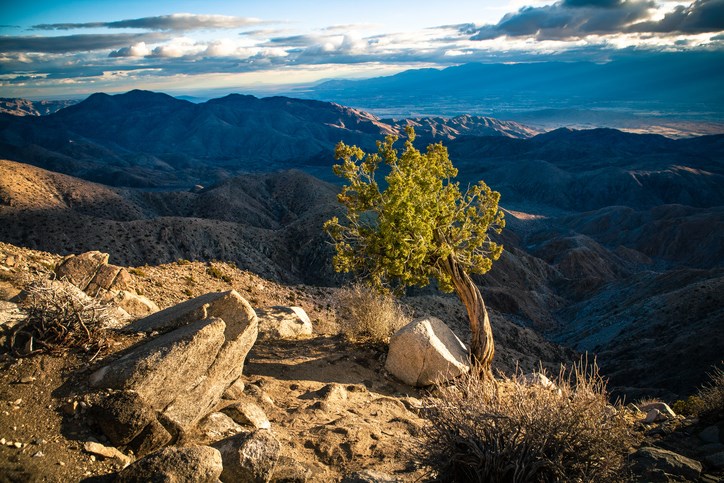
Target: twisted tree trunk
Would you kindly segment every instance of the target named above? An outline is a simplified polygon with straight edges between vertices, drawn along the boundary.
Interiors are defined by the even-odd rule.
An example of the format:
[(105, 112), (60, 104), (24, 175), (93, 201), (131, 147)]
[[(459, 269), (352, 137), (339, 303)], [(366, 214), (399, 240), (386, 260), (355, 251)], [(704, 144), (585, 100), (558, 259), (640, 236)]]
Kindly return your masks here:
[(484, 301), (480, 292), (470, 276), (458, 265), (451, 254), (444, 262), (444, 269), (451, 277), (456, 293), (466, 308), (472, 333), (470, 350), (471, 356), (471, 361), (483, 375), (492, 377), (491, 367), (494, 354), (494, 344), (491, 325)]

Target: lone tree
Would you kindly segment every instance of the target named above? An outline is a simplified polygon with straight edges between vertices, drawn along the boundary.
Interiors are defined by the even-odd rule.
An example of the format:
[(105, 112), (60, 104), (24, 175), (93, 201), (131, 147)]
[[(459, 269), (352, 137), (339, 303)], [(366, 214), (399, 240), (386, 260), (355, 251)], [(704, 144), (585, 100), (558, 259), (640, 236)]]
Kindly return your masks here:
[[(394, 145), (398, 138), (391, 135), (378, 144), (378, 153), (370, 154), (355, 146), (348, 146), (341, 142), (336, 146), (335, 157), (343, 162), (333, 167), (334, 173), (348, 181), (337, 198), (347, 209), (346, 223), (341, 223), (336, 216), (325, 223), (324, 229), (335, 241), (336, 254), (333, 260), (335, 270), (339, 272), (356, 272), (371, 285), (379, 289), (400, 291), (409, 286), (427, 286), (432, 278), (436, 279), (441, 290), (449, 292), (454, 290), (466, 308), (472, 333), (471, 356), (482, 372), (489, 374), (494, 352), (494, 343), (487, 310), (479, 290), (470, 277), (471, 273), (483, 274), (491, 269), (492, 262), (500, 257), (503, 247), (490, 239), (489, 231), (500, 232), (504, 226), (504, 217), (498, 206), (500, 194), (492, 190), (482, 181), (462, 193), (458, 182), (453, 181), (457, 173), (448, 156), (447, 149), (440, 143), (429, 145), (424, 155), (414, 147), (415, 132), (408, 126), (405, 147), (400, 156)], [(384, 161), (390, 173), (383, 178), (387, 187), (381, 188), (378, 169)]]

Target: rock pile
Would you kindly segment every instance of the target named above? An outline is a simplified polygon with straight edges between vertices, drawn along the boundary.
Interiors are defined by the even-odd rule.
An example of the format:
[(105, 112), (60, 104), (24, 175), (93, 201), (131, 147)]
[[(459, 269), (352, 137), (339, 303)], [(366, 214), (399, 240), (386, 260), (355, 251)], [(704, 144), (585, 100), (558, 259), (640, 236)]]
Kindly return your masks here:
[(115, 305), (134, 317), (145, 316), (160, 310), (155, 303), (132, 290), (130, 286), (131, 276), (125, 268), (107, 263), (110, 255), (97, 251), (92, 251), (76, 255), (68, 255), (58, 266), (55, 271), (57, 279), (69, 282), (90, 296), (99, 298), (106, 302), (111, 302)]

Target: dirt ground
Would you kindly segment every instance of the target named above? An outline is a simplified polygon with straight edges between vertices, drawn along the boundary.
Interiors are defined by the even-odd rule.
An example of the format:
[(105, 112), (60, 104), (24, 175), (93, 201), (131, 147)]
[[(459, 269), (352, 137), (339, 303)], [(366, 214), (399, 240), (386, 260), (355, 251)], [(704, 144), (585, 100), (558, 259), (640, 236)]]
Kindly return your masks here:
[[(254, 398), (264, 410), (282, 447), (279, 477), (304, 478), (308, 481), (337, 481), (354, 472), (369, 469), (407, 481), (424, 479), (426, 471), (412, 463), (412, 450), (418, 445), (420, 430), (425, 421), (416, 414), (421, 405), (419, 391), (394, 381), (384, 370), (384, 352), (381, 347), (348, 343), (338, 332), (334, 316), (333, 289), (310, 287), (283, 287), (223, 263), (213, 264), (219, 270), (209, 270), (209, 263), (183, 262), (157, 267), (138, 267), (131, 270), (136, 290), (155, 301), (163, 308), (204, 293), (235, 288), (256, 307), (279, 305), (298, 305), (303, 307), (313, 321), (315, 337), (303, 341), (259, 340), (250, 352), (244, 371), (245, 393)], [(109, 334), (112, 348), (90, 361), (94, 354), (70, 353), (59, 355), (40, 354), (30, 357), (18, 358), (7, 352), (0, 356), (0, 440), (0, 482), (55, 481), (111, 481), (111, 475), (123, 468), (122, 463), (87, 453), (82, 447), (86, 441), (107, 442), (85, 417), (84, 398), (89, 373), (104, 364), (104, 359), (133, 342), (121, 336)], [(4, 300), (15, 300), (29, 278), (40, 276), (61, 259), (57, 256), (2, 244), (0, 248), (0, 293)]]

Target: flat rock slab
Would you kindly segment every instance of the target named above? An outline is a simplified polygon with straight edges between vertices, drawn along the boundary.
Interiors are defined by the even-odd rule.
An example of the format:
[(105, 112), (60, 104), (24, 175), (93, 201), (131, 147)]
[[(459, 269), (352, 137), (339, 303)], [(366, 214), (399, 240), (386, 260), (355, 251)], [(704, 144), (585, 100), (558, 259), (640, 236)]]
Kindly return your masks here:
[(667, 474), (682, 477), (689, 481), (697, 481), (702, 471), (702, 466), (700, 462), (670, 451), (654, 447), (643, 447), (636, 451), (631, 457), (634, 462), (634, 469), (644, 476), (650, 471), (660, 470)]
[(386, 365), (387, 371), (408, 385), (421, 387), (431, 385), (459, 375), (466, 372), (470, 369), (467, 349), (457, 336), (439, 319), (432, 317), (427, 317), (414, 320), (394, 334), (390, 341)]
[(222, 319), (231, 327), (246, 325), (246, 321), (257, 318), (253, 309), (243, 297), (235, 291), (231, 290), (224, 292), (212, 292), (164, 309), (149, 316), (138, 320), (127, 326), (126, 330), (136, 332), (165, 332), (211, 317), (217, 317)]

